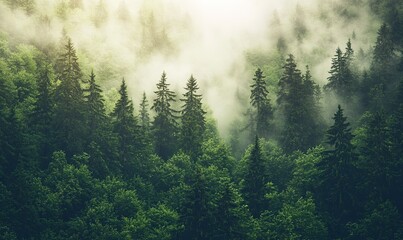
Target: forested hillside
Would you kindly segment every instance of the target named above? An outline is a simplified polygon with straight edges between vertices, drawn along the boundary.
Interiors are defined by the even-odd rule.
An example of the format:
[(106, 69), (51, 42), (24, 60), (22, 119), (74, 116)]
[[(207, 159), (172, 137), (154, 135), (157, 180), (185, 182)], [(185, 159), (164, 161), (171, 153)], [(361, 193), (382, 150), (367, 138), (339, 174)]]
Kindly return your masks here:
[[(177, 16), (166, 15), (167, 7), (156, 10), (144, 3), (131, 5), (126, 1), (111, 3), (106, 0), (95, 1), (65, 0), (50, 4), (44, 0), (0, 0), (0, 140), (0, 239), (182, 239), (186, 240), (231, 239), (245, 240), (276, 239), (403, 239), (403, 2), (396, 0), (327, 1), (314, 10), (297, 1), (290, 1), (289, 8), (294, 9), (292, 25), (286, 25), (282, 15), (273, 12), (274, 20), (266, 24), (276, 33), (262, 34), (262, 40), (229, 56), (220, 56), (221, 51), (199, 58), (184, 53), (202, 46), (192, 44), (190, 29), (198, 25), (179, 9)], [(176, 80), (175, 63), (179, 72), (190, 69), (185, 80)], [(232, 62), (226, 71), (218, 70), (225, 58)], [(329, 33), (342, 24), (350, 33)], [(316, 32), (313, 24), (329, 29), (328, 37), (322, 28)], [(209, 68), (219, 71), (220, 75), (206, 74)], [(218, 43), (226, 39), (216, 31)], [(336, 35), (346, 36), (339, 45)], [(115, 12), (109, 9), (114, 4), (118, 5)], [(119, 32), (128, 33), (119, 40)], [(192, 63), (181, 65), (184, 58)], [(205, 65), (193, 68), (194, 63)], [(118, 35), (111, 38), (104, 33)], [(203, 38), (202, 31), (195, 36)]]

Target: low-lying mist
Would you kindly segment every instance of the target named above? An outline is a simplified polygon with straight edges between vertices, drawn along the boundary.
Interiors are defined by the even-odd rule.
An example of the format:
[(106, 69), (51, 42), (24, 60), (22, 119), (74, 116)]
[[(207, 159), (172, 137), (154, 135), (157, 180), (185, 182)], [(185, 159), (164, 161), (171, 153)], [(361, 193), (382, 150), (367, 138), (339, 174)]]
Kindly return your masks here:
[[(190, 0), (186, 1), (176, 0), (61, 0), (55, 1), (47, 0), (27, 1), (25, 9), (13, 7), (10, 1), (4, 0), (0, 3), (0, 31), (9, 34), (10, 42), (34, 44), (44, 52), (61, 46), (61, 41), (65, 35), (71, 37), (77, 50), (82, 69), (87, 76), (93, 68), (98, 80), (106, 91), (112, 87), (117, 87), (124, 76), (129, 86), (129, 90), (134, 102), (138, 103), (144, 90), (151, 101), (154, 97), (153, 92), (162, 72), (166, 71), (169, 83), (180, 95), (188, 79), (192, 73), (198, 81), (204, 102), (212, 112), (221, 131), (225, 133), (234, 120), (241, 117), (249, 100), (249, 86), (255, 69), (261, 65), (270, 65), (274, 57), (280, 62), (289, 52), (295, 55), (301, 70), (305, 70), (305, 65), (309, 64), (314, 80), (322, 86), (326, 83), (332, 57), (337, 47), (344, 48), (349, 37), (360, 61), (360, 66), (364, 69), (369, 59), (364, 58), (371, 50), (379, 23), (362, 1), (330, 0), (289, 0), (277, 1), (255, 0)], [(275, 86), (278, 79), (268, 78), (269, 85)], [(250, 55), (259, 55), (257, 61), (250, 61)], [(276, 77), (276, 74), (264, 72), (266, 76)], [(240, 103), (239, 94), (245, 101)]]

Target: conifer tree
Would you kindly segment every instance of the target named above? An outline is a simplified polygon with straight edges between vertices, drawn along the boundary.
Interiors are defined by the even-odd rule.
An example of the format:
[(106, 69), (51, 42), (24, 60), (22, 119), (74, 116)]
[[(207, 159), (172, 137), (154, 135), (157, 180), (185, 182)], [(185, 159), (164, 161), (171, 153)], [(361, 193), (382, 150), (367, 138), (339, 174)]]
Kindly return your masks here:
[(182, 208), (183, 215), (184, 225), (183, 239), (193, 239), (198, 240), (209, 239), (208, 237), (210, 233), (209, 229), (211, 224), (211, 220), (209, 208), (209, 202), (206, 181), (205, 177), (201, 170), (200, 166), (195, 165), (195, 169), (192, 177), (191, 178), (190, 188), (187, 194), (186, 202)]
[(116, 157), (115, 144), (115, 139), (113, 134), (110, 134), (111, 129), (110, 120), (107, 116), (105, 110), (104, 99), (102, 94), (102, 90), (95, 80), (96, 76), (92, 70), (91, 72), (87, 90), (85, 88), (86, 96), (85, 95), (86, 102), (86, 121), (87, 133), (86, 152), (90, 155), (89, 160), (89, 169), (93, 172), (94, 176), (103, 178), (110, 173), (109, 168), (114, 169), (116, 167), (112, 160)]
[(140, 125), (144, 133), (145, 132), (149, 132), (150, 128), (150, 119), (148, 107), (149, 106), (148, 101), (146, 95), (146, 94), (144, 91), (142, 100), (140, 104)]
[(58, 64), (59, 68), (58, 77), (61, 83), (57, 86), (55, 94), (55, 110), (54, 121), (55, 133), (56, 147), (65, 151), (68, 156), (82, 152), (84, 143), (85, 130), (84, 117), (84, 100), (83, 91), (81, 87), (82, 75), (74, 47), (70, 38), (68, 38), (64, 53), (62, 54)]
[(329, 221), (331, 226), (330, 231), (333, 239), (344, 235), (346, 230), (344, 226), (347, 222), (353, 216), (355, 200), (354, 198), (355, 184), (354, 174), (356, 174), (355, 168), (353, 164), (356, 159), (353, 146), (351, 142), (353, 137), (350, 126), (343, 114), (343, 111), (339, 104), (338, 109), (333, 118), (334, 123), (327, 132), (327, 143), (332, 147), (323, 152), (323, 157), (318, 164), (318, 168), (320, 172), (319, 177), (319, 190), (318, 194), (322, 202), (322, 206), (328, 213), (330, 218)]
[(349, 67), (354, 57), (354, 49), (353, 51), (351, 41), (349, 38), (348, 41), (346, 44), (346, 46), (345, 51), (343, 56), (346, 62), (347, 67)]
[(150, 119), (149, 112), (149, 106), (147, 98), (145, 93), (143, 93), (143, 97), (140, 104), (139, 113), (139, 121), (141, 136), (141, 140), (144, 145), (149, 147), (149, 150), (151, 153), (152, 149), (152, 136)]
[(268, 137), (269, 127), (270, 129), (270, 123), (273, 113), (269, 98), (268, 97), (268, 92), (264, 78), (263, 73), (259, 67), (255, 73), (251, 87), (251, 95), (250, 97), (252, 106), (256, 108), (257, 112), (256, 121), (256, 125), (255, 134), (261, 137)]
[(364, 93), (364, 100), (367, 102), (377, 102), (380, 107), (386, 108), (387, 112), (392, 109), (390, 108), (394, 103), (390, 101), (396, 96), (401, 74), (398, 70), (399, 57), (397, 54), (397, 50), (392, 38), (392, 33), (390, 27), (384, 23), (378, 31), (378, 36), (373, 51), (373, 56), (370, 68), (370, 83), (365, 86)]
[(87, 94), (86, 99), (86, 104), (88, 108), (86, 112), (88, 116), (88, 124), (89, 130), (88, 135), (89, 139), (93, 139), (97, 137), (96, 134), (96, 130), (102, 128), (106, 120), (105, 108), (104, 103), (104, 99), (102, 95), (102, 90), (98, 84), (96, 84), (95, 77), (96, 77), (93, 71), (91, 71), (88, 89), (86, 89)]
[(194, 158), (195, 158), (200, 154), (201, 150), (201, 145), (205, 129), (205, 119), (204, 115), (207, 113), (202, 109), (201, 95), (196, 93), (199, 88), (196, 80), (192, 75), (188, 80), (186, 88), (187, 92), (182, 96), (186, 97), (180, 100), (184, 102), (184, 104), (182, 107), (182, 114), (181, 118), (182, 122), (181, 131), (181, 138), (183, 150)]
[(128, 95), (126, 82), (123, 77), (119, 92), (119, 98), (112, 113), (111, 114), (113, 118), (113, 129), (116, 134), (118, 138), (118, 147), (119, 163), (123, 170), (126, 175), (133, 174), (134, 168), (135, 155), (135, 151), (139, 152), (141, 149), (138, 133), (138, 125), (137, 120), (134, 115), (134, 109), (133, 104)]
[(214, 226), (216, 230), (216, 237), (222, 239), (248, 239), (247, 236), (252, 229), (250, 229), (250, 220), (251, 216), (241, 196), (236, 188), (232, 182), (231, 184), (230, 179), (223, 178), (222, 181), (223, 181), (219, 199), (217, 201), (216, 211), (214, 213), (215, 219)]
[(351, 43), (350, 40), (347, 44), (346, 53), (343, 54), (340, 48), (336, 48), (336, 53), (332, 59), (332, 63), (331, 68), (329, 72), (330, 76), (328, 78), (328, 83), (323, 87), (327, 91), (332, 91), (339, 97), (347, 101), (352, 97), (354, 85), (352, 73), (350, 69), (350, 63), (352, 60), (352, 56), (353, 52), (351, 48)]
[(40, 155), (41, 159), (40, 167), (47, 167), (50, 160), (51, 154), (51, 127), (53, 115), (53, 110), (54, 106), (53, 104), (52, 79), (52, 71), (49, 65), (46, 65), (40, 68), (38, 77), (37, 78), (38, 95), (37, 95), (33, 111), (31, 115), (31, 121), (35, 129), (36, 133), (40, 135), (39, 146)]
[[(365, 133), (362, 146), (361, 145), (360, 153), (363, 162), (358, 166), (366, 172), (365, 180), (366, 178), (365, 184), (368, 188), (369, 196), (371, 199), (383, 201), (386, 199), (392, 199), (396, 192), (400, 191), (395, 187), (398, 181), (399, 176), (403, 175), (396, 169), (402, 169), (398, 167), (403, 166), (402, 162), (399, 163), (399, 157), (393, 156), (393, 153), (395, 149), (394, 143), (396, 143), (393, 134), (400, 130), (396, 129), (390, 129), (388, 125), (386, 116), (384, 112), (378, 111), (379, 112), (369, 114), (369, 118), (365, 128)], [(395, 115), (392, 115), (392, 125), (395, 119)], [(398, 200), (395, 197), (394, 200)]]
[(319, 113), (318, 96), (319, 93), (317, 85), (313, 81), (310, 74), (309, 69), (307, 69), (307, 73), (303, 76), (298, 68), (294, 59), (293, 55), (289, 55), (283, 68), (284, 70), (283, 74), (279, 82), (279, 87), (280, 87), (277, 100), (279, 107), (279, 111), (284, 119), (281, 128), (280, 143), (283, 149), (287, 152), (291, 152), (297, 150), (305, 151), (311, 147), (315, 146), (320, 140), (320, 127), (321, 125)]
[(166, 160), (174, 154), (176, 150), (177, 132), (177, 124), (176, 120), (177, 118), (176, 113), (178, 112), (174, 110), (171, 105), (176, 101), (175, 99), (176, 95), (173, 91), (169, 90), (169, 84), (166, 82), (167, 80), (165, 72), (163, 72), (160, 81), (157, 85), (157, 91), (155, 91), (156, 97), (151, 108), (156, 112), (156, 115), (153, 122), (153, 129), (155, 146), (155, 150), (158, 155), (162, 158)]
[(258, 137), (256, 137), (255, 142), (250, 155), (247, 160), (246, 173), (244, 178), (244, 182), (243, 193), (245, 200), (249, 207), (250, 211), (254, 217), (259, 217), (264, 208), (265, 202), (265, 186), (266, 182), (265, 170), (261, 149)]

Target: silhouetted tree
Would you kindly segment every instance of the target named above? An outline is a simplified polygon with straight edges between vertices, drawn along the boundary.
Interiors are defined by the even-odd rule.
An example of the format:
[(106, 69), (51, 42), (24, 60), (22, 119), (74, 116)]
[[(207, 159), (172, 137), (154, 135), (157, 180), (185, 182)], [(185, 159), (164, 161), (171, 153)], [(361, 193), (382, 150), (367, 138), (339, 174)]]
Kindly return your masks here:
[(205, 117), (203, 116), (207, 113), (202, 109), (201, 95), (196, 93), (199, 88), (196, 80), (192, 75), (188, 80), (186, 88), (187, 92), (182, 96), (186, 97), (180, 100), (184, 102), (184, 104), (182, 107), (182, 114), (181, 118), (182, 122), (181, 131), (181, 138), (183, 150), (194, 158), (197, 158), (201, 153), (201, 144), (203, 139), (205, 128)]
[(258, 137), (255, 137), (255, 142), (250, 155), (247, 160), (246, 172), (244, 177), (244, 181), (243, 194), (246, 201), (249, 207), (250, 211), (254, 217), (259, 217), (260, 213), (263, 211), (265, 203), (265, 183), (266, 185), (265, 176), (265, 169), (263, 161), (263, 157), (261, 152), (261, 148), (259, 142)]
[(154, 92), (157, 95), (151, 108), (156, 112), (156, 115), (153, 122), (153, 127), (155, 150), (158, 155), (165, 160), (172, 156), (176, 150), (177, 134), (177, 124), (176, 120), (177, 118), (176, 113), (178, 112), (174, 110), (171, 105), (175, 100), (176, 94), (172, 91), (169, 90), (169, 85), (166, 81), (166, 75), (164, 71), (160, 81), (157, 85), (158, 90)]
[(56, 148), (64, 150), (68, 156), (79, 153), (83, 151), (83, 147), (85, 135), (84, 112), (84, 100), (83, 91), (80, 84), (82, 75), (74, 47), (70, 38), (68, 38), (64, 53), (60, 57), (58, 66), (59, 66), (58, 78), (60, 82), (56, 89), (55, 98), (54, 131), (56, 144)]
[(261, 137), (267, 137), (271, 126), (271, 121), (273, 116), (273, 112), (268, 95), (268, 92), (264, 78), (263, 73), (259, 67), (255, 73), (251, 87), (251, 95), (250, 97), (252, 106), (256, 108), (257, 113), (256, 120), (256, 129), (254, 129), (255, 134)]
[(339, 104), (338, 109), (333, 118), (334, 123), (327, 132), (327, 142), (332, 148), (324, 151), (322, 160), (318, 163), (319, 175), (319, 194), (322, 207), (328, 212), (330, 219), (328, 219), (331, 237), (334, 238), (345, 236), (346, 232), (345, 225), (354, 215), (355, 200), (354, 196), (356, 184), (354, 176), (356, 172), (354, 165), (356, 157), (351, 141), (353, 137), (349, 124), (343, 114), (343, 111)]
[(279, 140), (282, 148), (287, 152), (291, 152), (297, 150), (305, 151), (309, 148), (315, 146), (320, 140), (321, 121), (320, 120), (318, 96), (318, 88), (311, 78), (309, 70), (307, 68), (307, 73), (303, 76), (298, 68), (294, 59), (293, 55), (289, 55), (284, 66), (283, 67), (284, 71), (279, 82), (278, 104), (280, 113), (283, 118), (283, 122), (281, 126), (280, 136)]

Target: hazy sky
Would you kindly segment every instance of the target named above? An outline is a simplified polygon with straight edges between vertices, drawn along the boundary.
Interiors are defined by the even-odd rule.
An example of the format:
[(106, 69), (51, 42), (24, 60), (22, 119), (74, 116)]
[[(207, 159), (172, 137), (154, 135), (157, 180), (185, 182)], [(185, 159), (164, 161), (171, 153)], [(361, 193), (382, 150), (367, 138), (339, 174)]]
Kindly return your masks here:
[[(371, 15), (365, 7), (352, 5), (346, 6), (344, 2), (356, 2), (358, 1), (320, 0), (138, 0), (82, 0), (82, 7), (66, 11), (63, 19), (62, 5), (66, 1), (36, 0), (37, 12), (28, 16), (23, 11), (11, 10), (0, 3), (0, 30), (7, 32), (17, 41), (36, 43), (45, 47), (49, 43), (58, 45), (64, 31), (70, 36), (78, 50), (80, 60), (87, 74), (91, 67), (102, 77), (102, 85), (108, 87), (117, 86), (123, 76), (127, 80), (133, 100), (138, 104), (142, 91), (146, 92), (150, 101), (154, 98), (153, 92), (162, 72), (166, 71), (169, 84), (182, 94), (187, 80), (192, 73), (198, 81), (206, 103), (212, 111), (221, 129), (225, 129), (235, 116), (239, 116), (244, 109), (235, 98), (238, 91), (247, 93), (254, 69), (246, 62), (245, 53), (256, 49), (268, 55), (275, 53), (278, 40), (280, 36), (286, 40), (288, 52), (296, 55), (300, 70), (310, 63), (314, 79), (321, 84), (325, 83), (332, 56), (339, 45), (343, 49), (348, 39), (354, 36), (353, 47), (356, 51), (361, 48), (366, 51), (370, 49), (379, 23)], [(296, 26), (304, 28), (303, 38), (299, 39), (295, 32)], [(341, 15), (350, 17), (343, 19)]]

